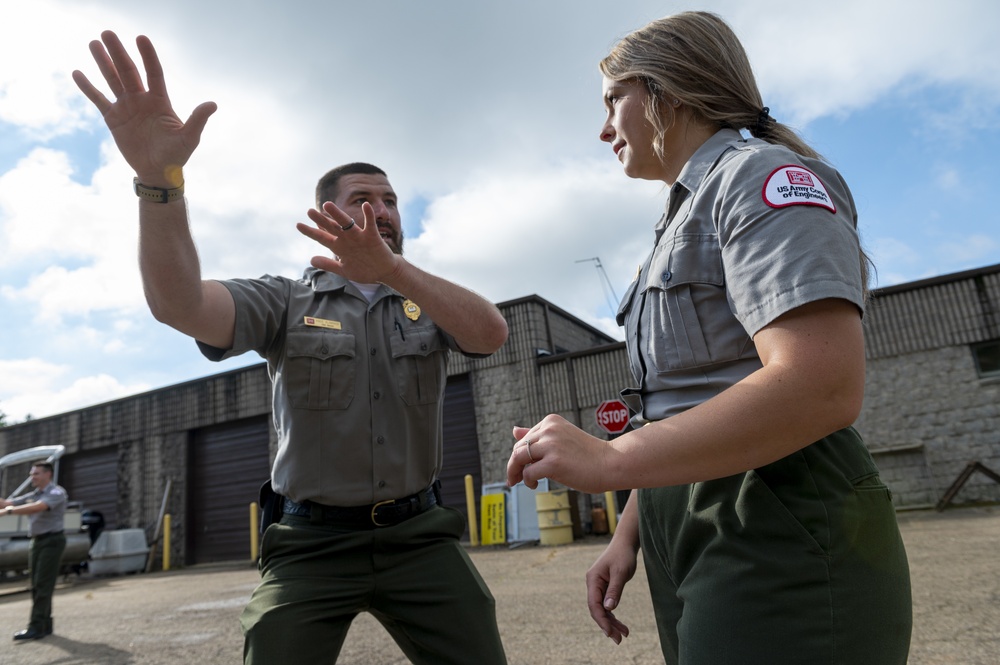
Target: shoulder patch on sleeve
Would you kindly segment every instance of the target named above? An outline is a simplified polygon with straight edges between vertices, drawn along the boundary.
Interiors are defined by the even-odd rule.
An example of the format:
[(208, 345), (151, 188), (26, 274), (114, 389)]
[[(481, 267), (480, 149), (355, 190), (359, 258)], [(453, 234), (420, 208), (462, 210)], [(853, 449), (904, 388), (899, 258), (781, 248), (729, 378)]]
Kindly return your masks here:
[(822, 207), (836, 213), (836, 206), (820, 179), (816, 174), (801, 166), (795, 165), (786, 165), (776, 169), (767, 177), (762, 190), (762, 198), (769, 207), (780, 208), (795, 205), (808, 205)]

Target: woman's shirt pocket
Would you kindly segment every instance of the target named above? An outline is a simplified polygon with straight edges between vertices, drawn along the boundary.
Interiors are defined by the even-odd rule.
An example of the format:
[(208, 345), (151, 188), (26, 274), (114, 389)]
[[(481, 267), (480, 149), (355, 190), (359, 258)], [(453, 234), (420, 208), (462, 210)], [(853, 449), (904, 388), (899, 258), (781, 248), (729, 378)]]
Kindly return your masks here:
[(286, 357), (283, 370), (287, 394), (293, 408), (308, 409), (347, 409), (354, 397), (356, 372), (355, 357), (355, 338), (354, 333), (309, 329), (288, 329), (286, 343)]
[(656, 247), (643, 283), (643, 306), (640, 332), (647, 362), (659, 372), (693, 367), (738, 358), (746, 347), (747, 335), (731, 312), (725, 288), (725, 276), (718, 236), (714, 234), (680, 234), (662, 240), (660, 245)]

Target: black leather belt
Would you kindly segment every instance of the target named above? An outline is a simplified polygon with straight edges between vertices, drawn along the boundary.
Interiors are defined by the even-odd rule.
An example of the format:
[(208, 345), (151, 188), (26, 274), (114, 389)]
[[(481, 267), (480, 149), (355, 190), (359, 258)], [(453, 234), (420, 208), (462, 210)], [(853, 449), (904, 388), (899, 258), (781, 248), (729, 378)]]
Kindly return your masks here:
[(383, 501), (364, 506), (348, 507), (330, 506), (309, 501), (299, 503), (287, 498), (283, 502), (283, 514), (309, 518), (311, 523), (363, 530), (393, 526), (418, 515), (439, 503), (434, 485), (405, 498)]

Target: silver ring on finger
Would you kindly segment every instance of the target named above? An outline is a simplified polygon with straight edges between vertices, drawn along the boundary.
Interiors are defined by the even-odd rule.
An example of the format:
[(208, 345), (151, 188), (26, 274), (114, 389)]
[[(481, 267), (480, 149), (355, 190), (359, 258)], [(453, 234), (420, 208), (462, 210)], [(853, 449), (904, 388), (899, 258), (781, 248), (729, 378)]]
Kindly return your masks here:
[(529, 459), (529, 463), (534, 463), (535, 461), (531, 453), (530, 447), (533, 442), (529, 439), (525, 439), (526, 443), (526, 451)]
[(341, 227), (342, 231), (346, 231), (350, 229), (354, 226), (355, 226), (355, 219), (351, 218), (349, 223), (348, 224)]

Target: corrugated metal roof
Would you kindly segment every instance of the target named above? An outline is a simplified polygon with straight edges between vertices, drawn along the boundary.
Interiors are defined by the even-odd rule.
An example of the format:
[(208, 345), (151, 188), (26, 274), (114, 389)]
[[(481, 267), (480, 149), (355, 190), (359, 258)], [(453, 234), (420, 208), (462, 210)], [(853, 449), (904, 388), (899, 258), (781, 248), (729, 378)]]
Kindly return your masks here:
[(1000, 337), (1000, 264), (982, 268), (874, 290), (865, 320), (866, 354), (868, 358), (888, 357), (949, 346), (970, 344)]

